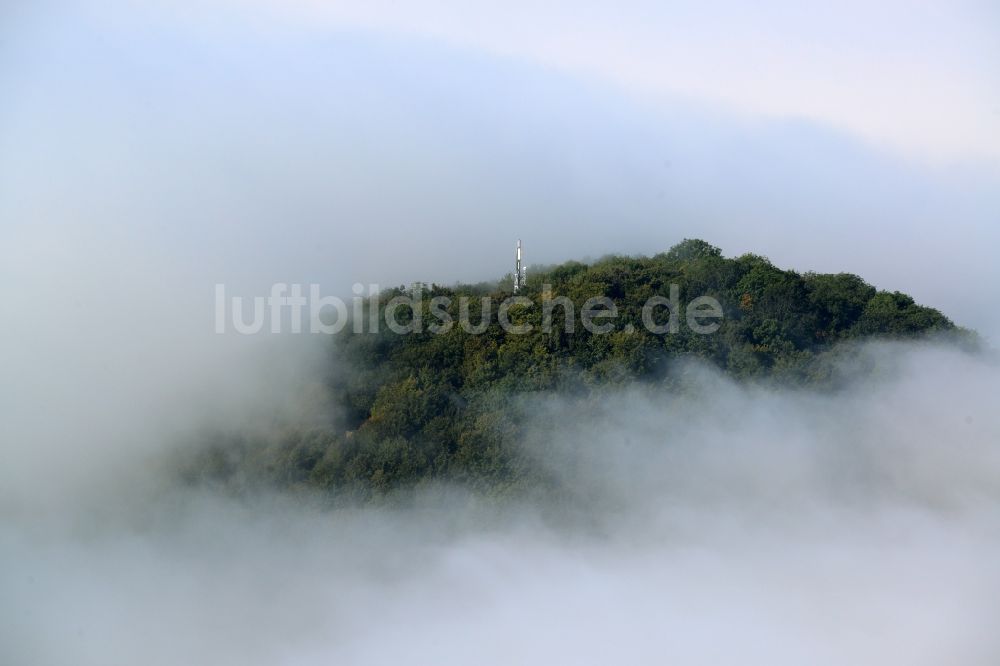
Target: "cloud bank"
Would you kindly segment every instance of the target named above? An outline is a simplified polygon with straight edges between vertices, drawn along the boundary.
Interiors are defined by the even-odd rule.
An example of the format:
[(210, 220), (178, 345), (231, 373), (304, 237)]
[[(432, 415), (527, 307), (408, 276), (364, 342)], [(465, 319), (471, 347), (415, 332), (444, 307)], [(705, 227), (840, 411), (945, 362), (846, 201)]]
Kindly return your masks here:
[(993, 402), (1000, 380), (995, 362), (947, 350), (889, 345), (864, 352), (880, 371), (839, 393), (825, 395), (740, 386), (696, 365), (686, 370), (686, 394), (633, 391), (608, 396), (595, 406), (549, 399), (531, 410), (529, 432), (552, 443), (537, 450), (537, 462), (561, 476), (570, 492), (557, 503), (489, 506), (452, 489), (438, 489), (409, 507), (321, 510), (281, 496), (237, 500), (187, 488), (121, 489), (102, 503), (83, 502), (46, 517), (30, 512), (6, 517), (0, 534), (0, 570), (5, 602), (1, 645), (5, 662), (38, 664), (195, 663), (201, 664), (570, 663), (877, 664), (994, 664), (1000, 652), (994, 629), (998, 599), (1000, 424)]

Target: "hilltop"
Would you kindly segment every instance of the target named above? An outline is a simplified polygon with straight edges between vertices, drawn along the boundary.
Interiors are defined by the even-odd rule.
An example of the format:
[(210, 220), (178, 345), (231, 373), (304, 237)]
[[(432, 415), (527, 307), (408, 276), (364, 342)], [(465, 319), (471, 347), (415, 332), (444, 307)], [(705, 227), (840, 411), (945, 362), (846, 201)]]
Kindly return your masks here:
[[(435, 480), (446, 480), (490, 492), (509, 492), (542, 482), (519, 453), (523, 435), (519, 409), (533, 395), (559, 394), (578, 400), (594, 400), (610, 388), (637, 384), (664, 391), (682, 390), (673, 371), (682, 360), (697, 359), (742, 382), (770, 382), (819, 390), (836, 390), (839, 381), (836, 360), (863, 339), (945, 337), (960, 344), (974, 344), (974, 335), (957, 327), (941, 313), (899, 292), (879, 291), (856, 275), (804, 273), (781, 269), (762, 256), (750, 254), (726, 259), (719, 249), (701, 240), (686, 240), (665, 252), (648, 257), (611, 256), (592, 263), (571, 262), (533, 270), (505, 313), (509, 326), (502, 325), (497, 304), (513, 296), (511, 275), (493, 284), (399, 287), (366, 304), (365, 320), (385, 321), (387, 303), (412, 302), (415, 308), (390, 306), (396, 329), (421, 321), (420, 331), (399, 334), (382, 325), (377, 333), (348, 326), (332, 338), (328, 388), (333, 426), (313, 427), (292, 423), (267, 434), (216, 434), (209, 449), (188, 472), (191, 477), (240, 485), (261, 482), (365, 499)], [(616, 312), (599, 320), (608, 332), (587, 331), (580, 321), (568, 333), (564, 311), (580, 313), (588, 300), (600, 298)], [(671, 328), (667, 299), (684, 306), (703, 296), (718, 304), (714, 317), (689, 319), (683, 311)], [(429, 326), (462, 318), (461, 300), (467, 304), (469, 325)], [(560, 301), (547, 321), (542, 301)], [(643, 314), (643, 306), (658, 297), (660, 306)], [(484, 318), (482, 298), (493, 304)]]

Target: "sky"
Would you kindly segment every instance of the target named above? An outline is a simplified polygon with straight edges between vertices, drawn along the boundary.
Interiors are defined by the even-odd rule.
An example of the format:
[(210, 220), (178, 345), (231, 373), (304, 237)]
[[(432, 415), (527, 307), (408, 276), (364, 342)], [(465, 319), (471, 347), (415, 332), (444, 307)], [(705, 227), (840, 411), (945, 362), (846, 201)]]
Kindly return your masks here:
[(242, 2), (177, 3), (85, 1), (5, 6), (0, 72), (8, 100), (0, 111), (0, 199), (7, 273), (21, 281), (42, 265), (39, 253), (68, 270), (132, 262), (156, 265), (194, 299), (210, 297), (212, 282), (226, 282), (255, 293), (271, 282), (317, 280), (344, 294), (353, 281), (389, 283), (486, 279), (507, 272), (514, 237), (523, 237), (529, 265), (619, 252), (653, 254), (686, 237), (703, 237), (731, 255), (752, 251), (799, 270), (856, 272), (882, 288), (905, 290), (963, 323), (990, 332), (997, 322), (983, 283), (997, 283), (992, 263), (1000, 189), (1000, 44), (996, 9), (988, 3), (838, 3), (835, 9), (804, 3), (620, 3), (613, 8), (583, 4)]
[(332, 26), (347, 26), (402, 35), (420, 35), (613, 83), (629, 93), (664, 98), (681, 96), (719, 105), (743, 113), (806, 119), (865, 138), (873, 143), (928, 160), (980, 159), (995, 165), (1000, 153), (1000, 89), (995, 72), (1000, 50), (996, 38), (997, 6), (987, 2), (793, 2), (743, 3), (713, 0), (709, 2), (543, 3), (506, 3), (419, 2), (400, 7), (395, 3), (275, 3), (290, 21), (315, 19)]

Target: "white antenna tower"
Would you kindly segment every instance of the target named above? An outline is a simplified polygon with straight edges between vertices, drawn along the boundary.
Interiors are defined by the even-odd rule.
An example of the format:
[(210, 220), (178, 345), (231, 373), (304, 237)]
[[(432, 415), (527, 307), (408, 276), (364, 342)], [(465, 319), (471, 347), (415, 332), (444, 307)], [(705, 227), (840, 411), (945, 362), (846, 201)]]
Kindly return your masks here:
[(521, 240), (518, 238), (516, 249), (516, 258), (514, 275), (513, 290), (515, 293), (524, 285), (526, 276), (522, 263), (522, 247)]

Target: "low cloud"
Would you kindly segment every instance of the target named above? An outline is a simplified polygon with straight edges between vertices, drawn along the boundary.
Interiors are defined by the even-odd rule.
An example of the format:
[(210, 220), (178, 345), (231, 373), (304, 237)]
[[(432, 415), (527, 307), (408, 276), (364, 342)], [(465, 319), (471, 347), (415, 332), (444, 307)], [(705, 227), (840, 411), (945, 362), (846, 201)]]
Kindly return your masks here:
[(1000, 373), (992, 360), (928, 346), (876, 345), (863, 352), (877, 371), (835, 394), (740, 386), (697, 364), (683, 372), (683, 390), (619, 392), (585, 405), (552, 396), (530, 409), (526, 447), (538, 442), (534, 461), (559, 477), (568, 491), (558, 500), (491, 505), (456, 489), (436, 488), (406, 507), (324, 510), (300, 499), (263, 495), (240, 500), (167, 484), (145, 492), (122, 488), (99, 503), (67, 504), (59, 513), (10, 515), (0, 530), (0, 570), (5, 602), (0, 651), (6, 663), (111, 664), (527, 663), (900, 664), (994, 664), (1000, 652), (993, 630), (997, 611), (1000, 498), (1000, 418), (995, 409)]

